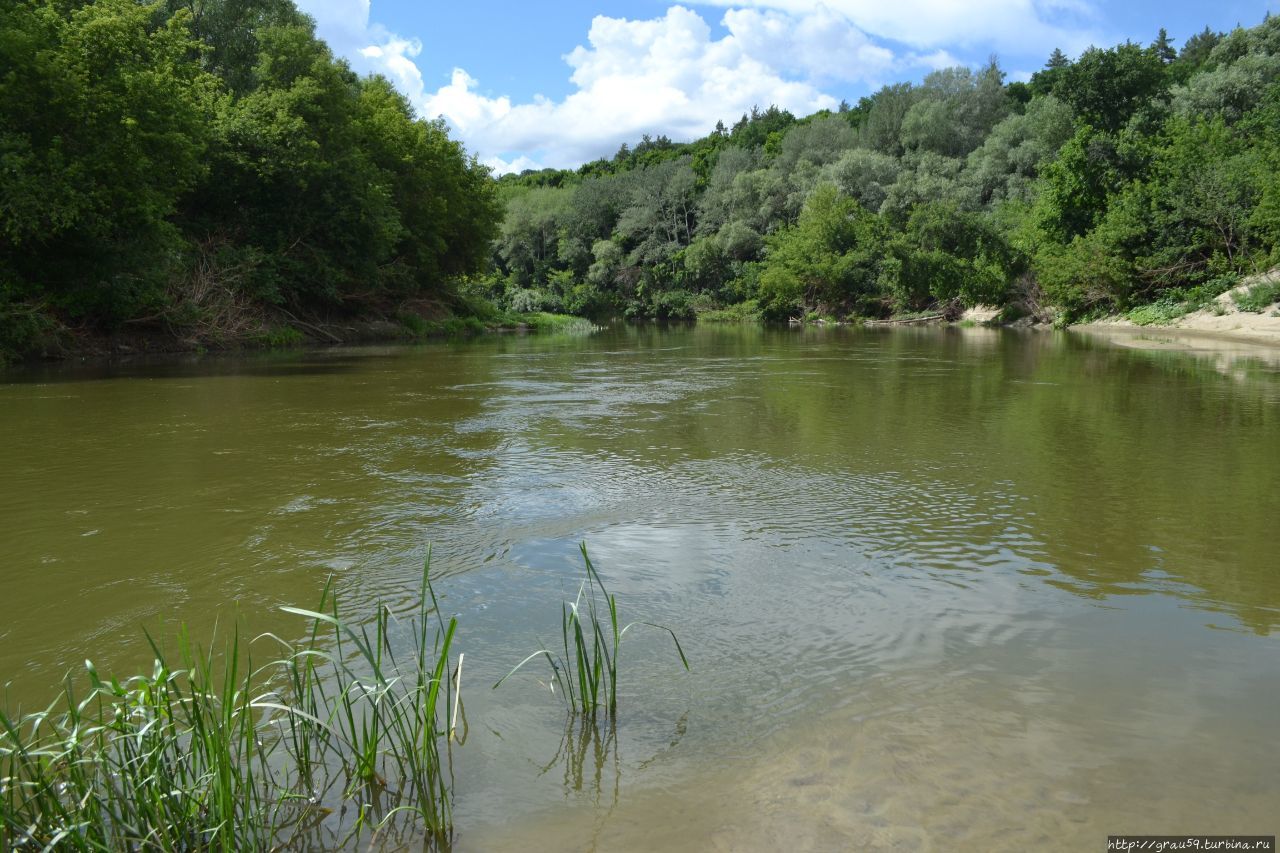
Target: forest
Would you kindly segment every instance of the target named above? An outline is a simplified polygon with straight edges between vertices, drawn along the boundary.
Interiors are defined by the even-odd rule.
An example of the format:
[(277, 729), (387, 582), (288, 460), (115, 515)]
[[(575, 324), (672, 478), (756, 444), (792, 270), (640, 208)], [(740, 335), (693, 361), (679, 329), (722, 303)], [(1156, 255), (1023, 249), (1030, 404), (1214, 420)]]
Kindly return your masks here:
[(770, 105), (687, 144), (650, 136), (579, 168), (493, 176), (437, 120), (421, 117), (384, 77), (358, 75), (315, 36), (314, 23), (288, 0), (19, 0), (0, 7), (0, 352), (28, 354), (81, 335), (148, 332), (191, 346), (289, 343), (333, 317), (381, 316), (421, 331), (424, 316), (480, 318), (542, 312), (647, 320), (902, 317), (978, 304), (1001, 307), (1005, 318), (1064, 322), (1145, 306), (1176, 314), (1203, 305), (1240, 278), (1280, 262), (1280, 17), (1224, 34), (1207, 29), (1176, 45), (1162, 29), (1152, 43), (1089, 49), (1073, 60), (1057, 50), (1028, 82), (1009, 82), (994, 57), (983, 68), (949, 67), (804, 118)]
[(136, 329), (203, 346), (298, 332), (272, 319), (356, 315), (417, 299), (449, 306), (456, 278), (484, 270), (500, 214), (493, 179), (437, 121), (422, 120), (385, 78), (358, 76), (315, 35), (313, 22), (287, 0), (18, 0), (0, 4), (0, 352), (20, 353), (46, 344), (50, 336)]
[(890, 84), (855, 104), (801, 118), (771, 105), (686, 145), (651, 136), (579, 169), (532, 171), (499, 179), (507, 213), (495, 246), (488, 296), (515, 308), (648, 318), (878, 318), (979, 303), (1003, 307), (1006, 320), (1026, 316), (1063, 323), (1147, 304), (1174, 313), (1199, 307), (1246, 275), (1280, 262), (1280, 18), (1269, 17), (1258, 26), (1223, 34), (1207, 29), (1176, 47), (1163, 29), (1151, 44), (1092, 48), (1073, 60), (1056, 50), (1028, 82), (1009, 82), (994, 58), (980, 70), (958, 67), (932, 72), (919, 83)]

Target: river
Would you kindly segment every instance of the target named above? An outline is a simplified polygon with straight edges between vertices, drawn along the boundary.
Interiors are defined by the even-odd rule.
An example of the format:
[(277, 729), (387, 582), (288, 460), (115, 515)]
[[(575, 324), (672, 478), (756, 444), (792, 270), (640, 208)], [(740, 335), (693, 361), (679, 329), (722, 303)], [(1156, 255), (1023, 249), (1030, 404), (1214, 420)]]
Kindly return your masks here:
[[(621, 327), (583, 336), (507, 336), (429, 345), (11, 370), (0, 374), (0, 545), (5, 558), (0, 674), (13, 702), (35, 702), (86, 657), (117, 673), (150, 665), (140, 626), (167, 637), (180, 621), (202, 638), (233, 623), (296, 636), (302, 629), (278, 604), (313, 605), (329, 575), (355, 610), (379, 600), (407, 608), (429, 545), (442, 606), (459, 617), (467, 741), (454, 749), (459, 850), (1104, 849), (1107, 833), (1276, 833), (1280, 798), (1280, 374), (1274, 361), (1126, 349), (1068, 334), (964, 329), (768, 329), (714, 326), (683, 329)], [(522, 657), (558, 635), (561, 601), (577, 592), (582, 540), (627, 617), (674, 627), (691, 661), (688, 674), (658, 632), (628, 634), (616, 734), (566, 731), (566, 714), (536, 668), (489, 688)]]

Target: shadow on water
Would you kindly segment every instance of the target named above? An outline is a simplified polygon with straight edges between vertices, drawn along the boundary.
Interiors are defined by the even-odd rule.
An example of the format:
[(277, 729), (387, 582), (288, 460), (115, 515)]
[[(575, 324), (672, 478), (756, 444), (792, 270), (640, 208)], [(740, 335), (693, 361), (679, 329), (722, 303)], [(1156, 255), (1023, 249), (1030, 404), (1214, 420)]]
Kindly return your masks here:
[(307, 350), (273, 350), (249, 353), (202, 353), (137, 355), (104, 360), (45, 362), (0, 368), (0, 384), (51, 384), (133, 379), (187, 379), (223, 376), (283, 377), (336, 375), (356, 371), (372, 362), (397, 355), (397, 347), (350, 347)]

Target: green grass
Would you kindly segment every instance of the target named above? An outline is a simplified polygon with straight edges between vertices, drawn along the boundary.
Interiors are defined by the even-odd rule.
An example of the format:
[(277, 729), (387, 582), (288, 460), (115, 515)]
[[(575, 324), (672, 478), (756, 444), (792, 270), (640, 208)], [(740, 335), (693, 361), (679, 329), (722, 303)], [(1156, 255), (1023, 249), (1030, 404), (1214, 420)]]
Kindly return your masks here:
[(698, 311), (696, 317), (698, 323), (760, 323), (763, 319), (763, 314), (756, 300), (749, 300), (721, 308), (711, 308)]
[(563, 602), (561, 616), (562, 654), (544, 648), (529, 655), (494, 685), (495, 689), (526, 664), (542, 656), (551, 668), (553, 682), (572, 709), (587, 716), (594, 716), (601, 708), (612, 718), (617, 712), (618, 667), (623, 636), (633, 627), (641, 625), (664, 631), (671, 636), (680, 659), (687, 671), (689, 665), (678, 639), (671, 629), (648, 622), (634, 622), (620, 628), (616, 597), (608, 592), (583, 543), (580, 547), (585, 566), (586, 575), (573, 602)]
[[(280, 608), (307, 621), (306, 635), (296, 644), (269, 633), (245, 642), (237, 632), (198, 648), (182, 630), (171, 653), (147, 634), (154, 661), (152, 672), (121, 681), (102, 677), (88, 660), (82, 682), (69, 677), (58, 700), (35, 713), (0, 712), (0, 850), (140, 851), (331, 849), (410, 843), (443, 850), (452, 843), (452, 743), (458, 711), (462, 656), (450, 660), (457, 621), (443, 619), (431, 582), (428, 556), (415, 609), (399, 616), (380, 603), (367, 621), (351, 621), (328, 584), (316, 609)], [(582, 544), (586, 575), (574, 602), (561, 605), (562, 653), (540, 650), (517, 666), (501, 682), (539, 655), (550, 663), (556, 688), (592, 725), (579, 729), (569, 766), (580, 780), (587, 752), (610, 748), (594, 727), (597, 711), (616, 717), (621, 642), (631, 628), (643, 624), (669, 633), (685, 669), (690, 666), (673, 631), (644, 621), (619, 626), (617, 598), (608, 592)], [(261, 666), (253, 658), (265, 644), (271, 650)]]
[[(363, 835), (405, 831), (424, 834), (436, 845), (447, 845), (452, 830), (448, 711), (455, 690), (448, 670), (456, 620), (442, 621), (430, 583), (428, 557), (416, 611), (402, 621), (380, 604), (370, 626), (348, 622), (327, 586), (317, 610), (282, 608), (309, 621), (310, 636), (299, 646), (268, 634), (246, 644), (235, 632), (226, 642), (197, 649), (183, 631), (171, 656), (148, 636), (156, 660), (151, 674), (120, 681), (103, 677), (86, 661), (87, 685), (68, 678), (63, 694), (51, 707), (34, 713), (0, 714), (0, 846), (7, 850), (258, 850), (347, 846)], [(265, 665), (255, 667), (250, 650), (266, 642), (276, 651)]]
[(1192, 309), (1182, 302), (1157, 302), (1132, 308), (1126, 315), (1129, 320), (1138, 326), (1161, 325), (1166, 325), (1173, 322), (1189, 313)]
[(290, 348), (299, 346), (305, 342), (305, 337), (301, 331), (291, 326), (280, 325), (271, 327), (257, 336), (256, 343), (261, 346), (268, 348)]
[(442, 321), (439, 328), (441, 333), (447, 337), (460, 337), (477, 335), (488, 331), (485, 323), (476, 316), (452, 316)]
[(1216, 298), (1236, 285), (1239, 277), (1234, 274), (1225, 274), (1198, 285), (1189, 287), (1174, 287), (1163, 290), (1155, 301), (1131, 308), (1125, 316), (1136, 325), (1168, 325), (1190, 313), (1208, 308), (1219, 314)]
[(1265, 282), (1253, 286), (1241, 293), (1235, 293), (1232, 297), (1238, 307), (1242, 311), (1257, 313), (1263, 312), (1273, 304), (1280, 300), (1280, 280)]
[(408, 335), (413, 338), (424, 338), (437, 331), (440, 325), (428, 320), (420, 314), (407, 310), (400, 310), (395, 315), (395, 319), (405, 330)]
[(513, 315), (515, 324), (523, 325), (534, 331), (541, 333), (587, 334), (596, 330), (597, 326), (587, 319), (573, 315), (559, 314), (544, 312), (533, 312)]

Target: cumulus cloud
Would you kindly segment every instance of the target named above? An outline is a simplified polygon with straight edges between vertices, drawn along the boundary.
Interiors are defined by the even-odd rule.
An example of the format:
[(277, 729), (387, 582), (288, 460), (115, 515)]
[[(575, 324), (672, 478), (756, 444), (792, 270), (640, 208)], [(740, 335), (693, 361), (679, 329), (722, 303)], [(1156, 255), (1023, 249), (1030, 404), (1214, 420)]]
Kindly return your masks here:
[(938, 70), (960, 66), (964, 64), (948, 51), (940, 49), (927, 54), (913, 54), (910, 61), (916, 65), (927, 67), (933, 70)]
[(825, 14), (838, 15), (869, 35), (893, 40), (917, 48), (984, 45), (1019, 53), (1031, 47), (1045, 52), (1059, 46), (1073, 54), (1098, 38), (1091, 28), (1097, 19), (1097, 12), (1088, 0), (896, 0), (888, 3), (884, 0), (691, 0), (704, 5), (774, 10), (798, 17)]
[[(624, 141), (633, 141), (644, 133), (664, 133), (676, 138), (689, 138), (706, 133), (717, 118), (731, 119), (755, 105), (775, 104), (803, 114), (838, 104), (809, 79), (793, 79), (773, 57), (790, 55), (796, 34), (788, 33), (777, 13), (753, 11), (726, 14), (724, 22), (729, 34), (716, 39), (700, 14), (676, 5), (658, 19), (636, 20), (598, 16), (593, 20), (586, 42), (565, 56), (575, 90), (558, 102), (546, 99), (514, 105), (505, 97), (487, 97), (465, 70), (455, 69), (448, 84), (424, 96), (419, 106), (425, 115), (442, 115), (472, 147), (492, 158), (490, 162), (501, 169), (516, 167), (503, 157), (520, 154), (551, 166), (573, 165), (610, 152)], [(843, 32), (825, 36), (828, 48), (813, 59), (844, 80), (882, 70), (889, 58), (845, 23)], [(837, 75), (834, 52), (843, 45), (853, 47)], [(867, 63), (865, 72), (856, 70), (860, 61)]]
[(298, 7), (316, 20), (318, 33), (339, 55), (347, 55), (350, 51), (365, 47), (374, 35), (370, 26), (370, 0), (298, 0)]
[(420, 100), (425, 89), (422, 73), (414, 59), (422, 52), (421, 42), (415, 39), (405, 39), (389, 35), (379, 44), (366, 45), (358, 49), (358, 54), (366, 60), (370, 66), (374, 68), (398, 85), (399, 89), (412, 99)]
[(315, 18), (317, 33), (337, 55), (347, 58), (359, 71), (379, 73), (387, 77), (415, 102), (422, 100), (425, 87), (421, 71), (414, 59), (422, 52), (421, 42), (416, 39), (400, 37), (379, 24), (370, 22), (370, 0), (298, 0), (299, 9)]
[[(318, 33), (360, 70), (386, 74), (425, 117), (443, 116), (460, 139), (498, 172), (550, 166), (572, 166), (609, 153), (647, 133), (687, 140), (707, 133), (718, 118), (730, 121), (755, 106), (775, 104), (802, 115), (839, 103), (826, 90), (836, 84), (864, 84), (872, 89), (911, 70), (961, 64), (943, 45), (994, 44), (1017, 37), (1021, 46), (1037, 39), (1070, 51), (1083, 46), (1078, 30), (1070, 40), (1055, 20), (1089, 15), (1088, 0), (897, 0), (695, 0), (689, 2), (727, 7), (719, 21), (725, 34), (717, 36), (701, 14), (678, 4), (659, 17), (643, 20), (596, 16), (584, 43), (563, 57), (574, 90), (558, 101), (538, 96), (523, 104), (487, 90), (463, 68), (454, 68), (446, 84), (427, 83), (417, 60), (423, 47), (417, 40), (399, 36), (370, 21), (370, 0), (300, 0), (301, 7), (317, 19)], [(875, 39), (900, 41), (900, 56)]]
[(781, 70), (824, 81), (877, 82), (895, 66), (893, 51), (876, 44), (845, 18), (821, 6), (812, 13), (798, 18), (772, 10), (730, 9), (724, 15), (723, 24), (746, 53), (755, 57), (769, 57), (774, 65)]

